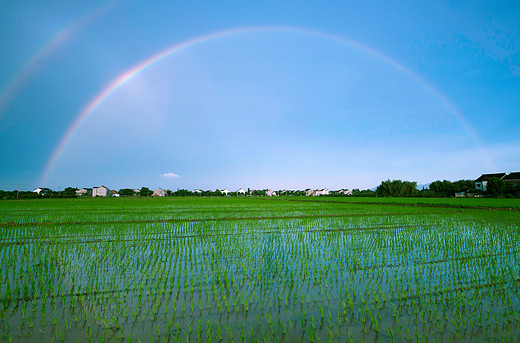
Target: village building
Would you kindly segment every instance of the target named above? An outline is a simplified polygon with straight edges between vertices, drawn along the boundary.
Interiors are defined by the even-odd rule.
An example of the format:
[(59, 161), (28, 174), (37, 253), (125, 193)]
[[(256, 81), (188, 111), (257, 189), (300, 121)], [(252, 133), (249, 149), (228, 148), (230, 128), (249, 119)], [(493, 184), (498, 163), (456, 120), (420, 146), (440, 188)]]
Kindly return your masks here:
[(316, 190), (313, 195), (316, 196), (321, 196), (330, 195), (330, 191), (327, 189), (319, 189), (321, 190)]
[(92, 196), (92, 189), (88, 188), (83, 188), (75, 191), (77, 197), (85, 196)]
[(52, 193), (52, 190), (49, 188), (43, 188), (39, 187), (35, 189), (31, 192), (37, 193), (39, 195), (44, 195)]
[(243, 189), (241, 188), (237, 190), (236, 193), (238, 195), (246, 195), (246, 191)]
[(518, 187), (520, 184), (520, 172), (512, 172), (503, 178), (501, 179), (505, 182), (511, 183), (514, 187)]
[(475, 188), (480, 191), (485, 192), (487, 189), (487, 183), (489, 179), (494, 178), (503, 179), (506, 175), (506, 173), (496, 173), (492, 174), (482, 174), (479, 178), (475, 180)]
[(342, 189), (337, 191), (338, 194), (347, 195), (351, 195), (353, 194), (351, 190), (347, 189)]
[(110, 196), (110, 191), (107, 187), (103, 186), (99, 186), (101, 187), (93, 187), (92, 192), (92, 196), (95, 197), (106, 197)]
[(277, 195), (276, 191), (275, 191), (268, 189), (265, 194), (267, 195), (265, 196), (277, 196)]
[(152, 196), (155, 197), (165, 197), (166, 195), (166, 191), (160, 188), (158, 188), (154, 190)]

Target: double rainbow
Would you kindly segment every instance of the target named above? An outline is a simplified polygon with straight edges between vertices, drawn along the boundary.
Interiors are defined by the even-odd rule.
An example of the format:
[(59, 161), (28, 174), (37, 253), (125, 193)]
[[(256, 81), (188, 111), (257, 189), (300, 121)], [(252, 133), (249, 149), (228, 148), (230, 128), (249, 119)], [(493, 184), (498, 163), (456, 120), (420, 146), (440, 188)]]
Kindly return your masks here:
[(260, 26), (258, 27), (244, 27), (220, 31), (200, 36), (171, 46), (157, 53), (135, 65), (118, 76), (93, 97), (78, 114), (61, 139), (48, 161), (40, 180), (40, 185), (44, 185), (56, 162), (72, 137), (84, 121), (116, 91), (135, 76), (151, 66), (167, 57), (198, 45), (214, 40), (236, 35), (258, 32), (280, 32), (304, 34), (341, 43), (374, 57), (382, 61), (411, 78), (426, 90), (442, 104), (456, 119), (481, 150), (491, 168), (496, 169), (493, 161), (482, 140), (479, 135), (467, 119), (457, 107), (451, 103), (445, 95), (422, 77), (391, 58), (367, 46), (355, 41), (341, 36), (314, 30), (293, 27), (277, 26)]

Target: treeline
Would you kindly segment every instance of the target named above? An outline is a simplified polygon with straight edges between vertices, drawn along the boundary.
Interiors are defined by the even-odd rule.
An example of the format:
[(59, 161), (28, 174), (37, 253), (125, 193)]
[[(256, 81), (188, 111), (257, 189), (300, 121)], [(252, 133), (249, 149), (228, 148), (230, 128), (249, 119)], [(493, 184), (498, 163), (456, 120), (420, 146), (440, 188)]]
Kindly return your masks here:
[(19, 199), (29, 199), (52, 198), (76, 198), (76, 188), (69, 187), (59, 191), (54, 191), (49, 189), (45, 189), (45, 191), (38, 194), (38, 193), (31, 191), (6, 191), (0, 190), (0, 199), (6, 200)]
[(390, 180), (384, 181), (377, 187), (374, 195), (384, 197), (453, 197), (457, 195), (461, 196), (472, 197), (478, 196), (516, 198), (520, 197), (520, 186), (515, 186), (514, 183), (504, 181), (497, 178), (490, 178), (487, 183), (485, 193), (475, 188), (475, 182), (472, 180), (460, 180), (453, 182), (446, 180), (432, 182), (429, 187), (419, 190), (416, 182), (396, 180)]
[[(477, 196), (509, 198), (520, 198), (520, 185), (516, 185), (511, 182), (507, 182), (497, 178), (492, 178), (487, 181), (486, 190), (487, 191), (483, 192), (475, 188), (475, 182), (472, 180), (460, 180), (453, 182), (446, 180), (442, 181), (438, 180), (431, 183), (428, 188), (421, 189), (417, 189), (417, 183), (412, 181), (392, 180), (382, 181), (380, 185), (374, 190), (367, 189), (365, 190), (353, 189), (351, 194), (345, 194), (335, 191), (331, 191), (330, 195), (320, 195), (331, 197), (441, 197), (465, 196), (470, 197)], [(0, 199), (6, 200), (15, 199), (63, 198), (77, 198), (76, 192), (77, 188), (72, 187), (68, 187), (63, 190), (55, 191), (46, 188), (40, 194), (30, 191), (4, 191), (0, 190)], [(208, 197), (221, 196), (244, 196), (247, 194), (254, 196), (266, 196), (269, 190), (265, 189), (261, 190), (252, 190), (248, 189), (246, 194), (235, 192), (224, 193), (219, 190), (192, 191), (184, 189), (177, 189), (176, 191), (166, 190), (166, 196), (178, 197), (197, 196), (204, 196)], [(147, 197), (152, 196), (153, 191), (146, 187), (143, 187), (138, 191), (128, 188), (121, 189), (117, 192), (119, 196), (124, 197), (134, 196), (143, 197)], [(306, 196), (306, 190), (280, 190), (275, 193), (280, 196)]]
[(520, 198), (520, 185), (516, 185), (512, 182), (508, 182), (497, 178), (490, 178), (487, 182), (486, 191), (484, 193), (486, 196), (495, 197), (518, 198)]

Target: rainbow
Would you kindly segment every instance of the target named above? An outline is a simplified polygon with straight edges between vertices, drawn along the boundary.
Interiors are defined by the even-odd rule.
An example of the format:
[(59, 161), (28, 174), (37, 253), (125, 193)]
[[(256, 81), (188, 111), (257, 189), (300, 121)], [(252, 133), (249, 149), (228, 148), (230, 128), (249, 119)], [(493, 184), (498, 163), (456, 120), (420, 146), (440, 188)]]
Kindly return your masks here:
[(128, 81), (151, 66), (167, 57), (193, 47), (210, 41), (235, 35), (259, 32), (279, 32), (304, 34), (340, 42), (383, 61), (412, 79), (424, 88), (442, 104), (456, 119), (484, 153), (492, 169), (496, 169), (492, 159), (479, 135), (459, 109), (449, 101), (447, 97), (425, 79), (391, 58), (372, 48), (350, 39), (330, 33), (302, 28), (279, 26), (261, 26), (259, 27), (243, 27), (215, 32), (197, 37), (171, 46), (157, 53), (135, 65), (118, 76), (93, 97), (79, 113), (64, 134), (49, 159), (40, 180), (40, 184), (44, 185), (54, 165), (73, 136), (84, 121), (115, 92)]
[(58, 32), (38, 49), (38, 51), (30, 58), (13, 74), (2, 88), (0, 92), (0, 119), (3, 113), (7, 112), (10, 104), (16, 97), (24, 86), (40, 71), (41, 65), (58, 49), (66, 43), (77, 34), (92, 24), (96, 20), (102, 17), (111, 9), (116, 5), (112, 2), (96, 9)]

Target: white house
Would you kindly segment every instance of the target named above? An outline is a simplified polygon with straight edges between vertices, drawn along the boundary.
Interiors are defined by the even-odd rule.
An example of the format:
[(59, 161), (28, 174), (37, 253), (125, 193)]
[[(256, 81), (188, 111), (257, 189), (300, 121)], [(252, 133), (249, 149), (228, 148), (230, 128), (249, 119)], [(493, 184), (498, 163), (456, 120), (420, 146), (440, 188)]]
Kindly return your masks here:
[(241, 188), (236, 191), (237, 195), (245, 195), (246, 193), (247, 192), (243, 189)]
[(75, 191), (77, 197), (85, 196), (89, 196), (92, 191), (91, 189), (82, 188)]
[(99, 187), (93, 187), (92, 192), (92, 196), (95, 197), (99, 196), (101, 197), (105, 197), (110, 196), (110, 191), (107, 187), (103, 186)]
[(320, 190), (316, 190), (313, 195), (315, 196), (330, 195), (330, 191), (327, 189), (322, 189)]
[(487, 183), (489, 179), (494, 178), (503, 179), (506, 175), (506, 173), (497, 173), (493, 174), (482, 174), (479, 178), (475, 180), (475, 188), (478, 190), (485, 192), (487, 188)]
[(158, 188), (154, 190), (152, 196), (155, 197), (165, 197), (166, 195), (166, 191), (160, 188)]
[(269, 189), (267, 190), (266, 191), (266, 196), (277, 196), (277, 195), (276, 191), (274, 191)]
[(226, 196), (228, 195), (229, 192), (230, 194), (230, 191), (226, 189), (221, 190), (219, 191)]
[(330, 195), (330, 191), (327, 189), (321, 189), (317, 190), (307, 189), (306, 192), (306, 196), (315, 196)]
[(347, 189), (342, 189), (336, 192), (339, 194), (347, 195), (351, 195), (353, 194), (351, 190)]
[(43, 191), (43, 189), (39, 187), (39, 188), (34, 189), (33, 192), (39, 194)]
[(200, 195), (201, 195), (202, 191), (203, 190), (197, 189), (196, 189), (192, 192), (197, 194)]

